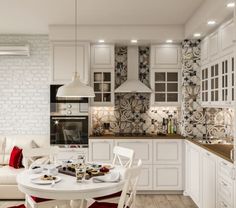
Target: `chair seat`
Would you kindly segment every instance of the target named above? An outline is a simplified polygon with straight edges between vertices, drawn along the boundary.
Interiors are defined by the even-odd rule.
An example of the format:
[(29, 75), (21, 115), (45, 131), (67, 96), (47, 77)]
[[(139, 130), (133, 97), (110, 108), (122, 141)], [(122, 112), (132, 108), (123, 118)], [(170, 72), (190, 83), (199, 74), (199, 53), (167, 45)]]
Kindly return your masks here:
[(119, 205), (115, 203), (101, 202), (96, 202), (98, 201), (94, 202), (91, 206), (90, 204), (89, 208), (117, 208), (118, 206)]
[(46, 202), (46, 201), (50, 201), (53, 199), (46, 199), (33, 196), (30, 197), (37, 203)]
[(101, 201), (99, 200), (104, 200), (117, 197), (120, 197), (122, 192), (121, 191), (113, 194), (112, 194), (100, 197), (94, 198), (94, 200)]
[(8, 207), (9, 208), (26, 208), (24, 204), (22, 204), (20, 205)]

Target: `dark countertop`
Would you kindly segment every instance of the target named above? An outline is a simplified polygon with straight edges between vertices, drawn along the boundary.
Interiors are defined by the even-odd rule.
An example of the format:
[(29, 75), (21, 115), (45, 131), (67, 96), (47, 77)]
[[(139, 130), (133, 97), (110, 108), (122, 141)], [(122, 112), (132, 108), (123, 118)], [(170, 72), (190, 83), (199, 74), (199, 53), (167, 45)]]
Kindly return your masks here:
[(231, 153), (232, 148), (233, 150), (233, 145), (231, 144), (203, 144), (199, 142), (196, 140), (190, 139), (186, 139), (189, 141), (201, 147), (218, 156), (232, 163), (233, 163), (233, 159), (232, 161), (230, 155)]
[(133, 136), (122, 136), (110, 135), (96, 136), (92, 136), (94, 135), (89, 136), (89, 138), (94, 139), (186, 139), (183, 136), (175, 134), (171, 134), (173, 135), (155, 135)]

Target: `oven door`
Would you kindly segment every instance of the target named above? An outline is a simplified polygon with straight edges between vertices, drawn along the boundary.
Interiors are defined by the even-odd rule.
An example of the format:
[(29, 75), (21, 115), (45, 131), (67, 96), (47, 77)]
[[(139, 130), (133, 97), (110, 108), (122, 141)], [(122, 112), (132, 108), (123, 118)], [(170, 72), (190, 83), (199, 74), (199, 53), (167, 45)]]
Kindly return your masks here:
[(88, 116), (52, 116), (50, 120), (50, 143), (53, 145), (77, 145), (88, 146)]

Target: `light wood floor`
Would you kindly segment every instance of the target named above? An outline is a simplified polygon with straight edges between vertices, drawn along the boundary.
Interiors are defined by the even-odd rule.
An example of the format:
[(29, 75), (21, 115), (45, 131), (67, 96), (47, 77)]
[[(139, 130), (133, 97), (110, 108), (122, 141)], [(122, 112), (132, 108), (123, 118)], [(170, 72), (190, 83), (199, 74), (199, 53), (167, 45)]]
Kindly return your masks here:
[[(197, 207), (192, 200), (188, 197), (180, 195), (137, 195), (136, 208), (197, 208)], [(24, 203), (23, 201), (0, 201), (0, 208), (6, 208), (10, 206), (18, 205)]]

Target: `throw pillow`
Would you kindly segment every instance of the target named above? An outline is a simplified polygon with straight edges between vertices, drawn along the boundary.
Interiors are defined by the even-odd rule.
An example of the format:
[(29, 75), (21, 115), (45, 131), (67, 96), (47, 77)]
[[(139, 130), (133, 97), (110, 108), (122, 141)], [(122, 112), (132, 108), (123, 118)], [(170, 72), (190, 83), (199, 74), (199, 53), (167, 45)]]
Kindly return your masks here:
[(22, 166), (22, 160), (23, 156), (22, 153), (22, 149), (21, 149), (16, 146), (14, 146), (11, 152), (9, 163), (9, 166), (13, 167), (17, 169), (21, 168)]

